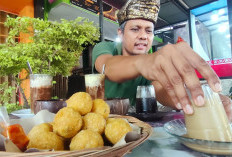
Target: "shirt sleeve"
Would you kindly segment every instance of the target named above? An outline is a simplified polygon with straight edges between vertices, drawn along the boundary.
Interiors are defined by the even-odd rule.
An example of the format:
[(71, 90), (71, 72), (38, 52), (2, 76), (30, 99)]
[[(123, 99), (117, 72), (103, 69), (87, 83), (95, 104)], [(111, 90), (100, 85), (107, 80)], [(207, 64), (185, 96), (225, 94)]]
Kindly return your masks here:
[(95, 46), (93, 49), (92, 54), (92, 67), (94, 72), (97, 72), (95, 68), (95, 62), (98, 56), (102, 55), (103, 54), (112, 54), (112, 55), (114, 54), (115, 46), (113, 42), (101, 42), (96, 45)]

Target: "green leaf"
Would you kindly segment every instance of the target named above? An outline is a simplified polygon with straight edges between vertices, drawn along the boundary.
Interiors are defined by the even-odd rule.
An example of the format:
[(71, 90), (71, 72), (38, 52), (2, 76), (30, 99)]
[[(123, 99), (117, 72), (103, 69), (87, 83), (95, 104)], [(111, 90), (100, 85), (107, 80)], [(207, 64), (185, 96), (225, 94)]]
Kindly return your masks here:
[[(45, 21), (41, 19), (25, 17), (12, 18), (8, 16), (5, 24), (9, 29), (9, 35), (6, 43), (0, 46), (0, 74), (3, 75), (13, 74), (15, 77), (22, 68), (27, 68), (26, 62), (29, 61), (33, 71), (33, 73), (47, 73), (53, 75), (60, 74), (66, 76), (70, 75), (71, 69), (78, 64), (79, 58), (85, 46), (90, 44), (93, 45), (99, 40), (99, 28), (87, 19), (82, 17), (79, 17), (74, 20), (68, 20), (62, 19), (60, 23), (56, 22), (49, 21)], [(26, 43), (17, 43), (15, 40), (15, 36), (19, 36), (20, 32), (28, 33), (30, 32), (34, 34), (30, 38), (32, 42)]]

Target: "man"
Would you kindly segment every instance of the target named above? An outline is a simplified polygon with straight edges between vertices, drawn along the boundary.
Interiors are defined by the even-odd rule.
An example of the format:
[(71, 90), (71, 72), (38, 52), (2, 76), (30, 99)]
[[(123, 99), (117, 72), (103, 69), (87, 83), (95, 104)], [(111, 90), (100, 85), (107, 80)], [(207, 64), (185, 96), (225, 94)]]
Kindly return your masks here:
[[(195, 72), (196, 68), (206, 80), (212, 89), (216, 92), (222, 91), (221, 90), (220, 80), (208, 64), (196, 53), (191, 48), (186, 42), (181, 42), (177, 44), (169, 44), (152, 54), (147, 54), (152, 45), (154, 34), (154, 27), (157, 20), (159, 8), (159, 0), (130, 0), (120, 10), (118, 14), (118, 20), (120, 27), (118, 30), (118, 35), (121, 39), (122, 43), (117, 45), (116, 43), (102, 42), (96, 45), (93, 50), (93, 67), (97, 72), (101, 73), (104, 65), (106, 70), (104, 72), (106, 76), (105, 87), (105, 95), (107, 98), (120, 97), (129, 97), (133, 104), (138, 84), (139, 85), (144, 85), (152, 83), (154, 85), (157, 99), (161, 104), (173, 107), (179, 109), (183, 109), (186, 114), (192, 114), (193, 110), (185, 89), (185, 85), (190, 91), (193, 99), (196, 105), (200, 106), (204, 105), (204, 95), (198, 78)], [(230, 103), (227, 102), (228, 114), (230, 114)]]

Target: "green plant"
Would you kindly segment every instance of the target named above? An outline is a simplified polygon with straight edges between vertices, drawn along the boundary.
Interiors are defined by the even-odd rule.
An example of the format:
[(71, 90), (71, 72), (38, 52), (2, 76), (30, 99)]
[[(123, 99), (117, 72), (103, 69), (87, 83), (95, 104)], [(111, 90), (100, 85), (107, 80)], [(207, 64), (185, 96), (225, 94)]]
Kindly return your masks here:
[(11, 99), (13, 96), (13, 91), (17, 88), (10, 86), (8, 86), (8, 82), (3, 82), (5, 83), (0, 84), (0, 94), (1, 92), (0, 101), (0, 106), (5, 106), (9, 114), (10, 113), (13, 111), (21, 109), (22, 107), (18, 105), (18, 102), (14, 103), (10, 103)]
[[(70, 75), (71, 69), (75, 66), (79, 64), (79, 58), (85, 46), (90, 44), (94, 45), (99, 38), (99, 31), (97, 27), (91, 22), (87, 19), (82, 17), (78, 17), (77, 19), (70, 21), (62, 19), (60, 23), (50, 21), (46, 21), (36, 18), (22, 17), (12, 18), (8, 16), (6, 21), (5, 26), (9, 27), (9, 35), (6, 44), (0, 46), (0, 75), (16, 74), (23, 68), (27, 69), (26, 61), (29, 61), (32, 67), (33, 73), (41, 73), (54, 75), (59, 74), (66, 76)], [(20, 35), (20, 33), (29, 33), (31, 42), (25, 43), (15, 41), (15, 37)]]
[[(99, 29), (91, 22), (87, 19), (82, 17), (78, 17), (77, 19), (70, 21), (64, 19), (59, 22), (46, 21), (37, 18), (23, 17), (12, 18), (8, 16), (7, 21), (3, 24), (9, 28), (9, 34), (7, 40), (5, 44), (0, 45), (0, 75), (3, 76), (8, 75), (12, 75), (15, 77), (16, 83), (24, 98), (26, 107), (28, 104), (25, 95), (20, 85), (21, 80), (17, 78), (18, 73), (23, 69), (28, 69), (26, 62), (29, 61), (30, 64), (34, 73), (38, 73), (49, 74), (53, 76), (60, 74), (64, 76), (70, 75), (73, 67), (79, 65), (79, 58), (84, 48), (88, 45), (94, 45), (99, 38)], [(29, 42), (17, 42), (16, 37), (22, 36), (21, 33), (27, 34)]]
[(6, 105), (6, 109), (8, 113), (8, 114), (14, 111), (22, 109), (22, 106), (19, 106), (18, 103), (19, 102), (15, 103), (10, 103)]
[(0, 94), (1, 92), (0, 100), (0, 104), (5, 105), (9, 103), (12, 97), (12, 93), (14, 89), (15, 91), (15, 87), (9, 86), (8, 88), (8, 82), (3, 82), (5, 83), (0, 84)]

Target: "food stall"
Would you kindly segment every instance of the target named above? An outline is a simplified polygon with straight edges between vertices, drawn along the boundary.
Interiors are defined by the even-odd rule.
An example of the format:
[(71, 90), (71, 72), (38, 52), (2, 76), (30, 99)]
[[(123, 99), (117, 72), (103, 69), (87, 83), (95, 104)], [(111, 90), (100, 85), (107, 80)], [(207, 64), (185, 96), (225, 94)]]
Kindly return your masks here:
[[(124, 156), (129, 157), (150, 156), (164, 157), (171, 156), (191, 156), (189, 157), (213, 156), (209, 154), (231, 155), (232, 146), (231, 142), (215, 142), (204, 140), (198, 140), (189, 138), (185, 138), (186, 131), (183, 112), (172, 110), (165, 111), (161, 106), (156, 114), (141, 117), (132, 113), (133, 111), (128, 112), (126, 116), (122, 115), (110, 115), (111, 118), (122, 118), (127, 120), (131, 124), (135, 125), (141, 132), (137, 133), (138, 137), (136, 137), (131, 140), (125, 139), (126, 143), (120, 144), (115, 146), (111, 144), (105, 144), (103, 148), (80, 151), (56, 151), (38, 152), (34, 153), (29, 152), (26, 154), (0, 152), (1, 155), (26, 156), (32, 156), (34, 155), (41, 156)], [(167, 43), (176, 43), (178, 37), (180, 36), (191, 45), (196, 52), (206, 60), (215, 71), (221, 79), (227, 78), (229, 83), (224, 86), (231, 85), (232, 70), (231, 35), (231, 27), (227, 28), (225, 33), (220, 37), (222, 44), (218, 40), (218, 34), (213, 34), (216, 28), (207, 28), (217, 24), (210, 24), (206, 27), (207, 21), (203, 21), (205, 12), (198, 12), (201, 8), (210, 5), (209, 9), (214, 4), (221, 7), (206, 12), (223, 9), (228, 11), (222, 14), (223, 18), (227, 18), (227, 21), (222, 21), (231, 26), (231, 20), (228, 20), (231, 15), (229, 13), (232, 6), (231, 1), (220, 0), (216, 2), (207, 0), (206, 4), (201, 1), (189, 1), (185, 0), (171, 1), (161, 0), (161, 8), (163, 8), (159, 16), (155, 34), (156, 36), (153, 46), (156, 51)], [(100, 25), (99, 16), (99, 9), (96, 1), (86, 0), (81, 1), (75, 0), (50, 0), (43, 2), (44, 6), (37, 1), (38, 8), (41, 12), (36, 15), (52, 21), (60, 21), (61, 18), (71, 20), (79, 16), (83, 16)], [(117, 36), (116, 33), (118, 26), (115, 20), (115, 14), (122, 1), (117, 2), (118, 6), (112, 1), (103, 1), (107, 9), (103, 11), (104, 17), (102, 30), (103, 34), (103, 40), (115, 41)], [(74, 125), (67, 123), (58, 123), (67, 120), (67, 113), (59, 114), (54, 115), (46, 112), (41, 113), (36, 116), (32, 113), (13, 112), (9, 118), (21, 118), (14, 121), (16, 123), (22, 122), (22, 125), (29, 122), (33, 116), (34, 123), (38, 124), (44, 122), (49, 123), (53, 121), (54, 117), (62, 118), (54, 121), (56, 126), (61, 127), (68, 125)], [(79, 100), (70, 94), (66, 105), (70, 105), (75, 108), (74, 102)], [(186, 143), (198, 144), (198, 149), (190, 149)], [(86, 114), (90, 113), (90, 110), (85, 113), (79, 115), (77, 119)], [(75, 124), (80, 125), (81, 120), (77, 120)], [(91, 56), (91, 50), (88, 54), (88, 61)], [(67, 136), (65, 140), (70, 140), (71, 136)], [(226, 44), (226, 46), (217, 46), (217, 40), (219, 45)], [(175, 19), (173, 16), (177, 16), (179, 13), (180, 17)], [(206, 147), (202, 151), (199, 147)], [(165, 9), (171, 11), (165, 13)], [(79, 132), (81, 127), (77, 128)], [(213, 148), (219, 148), (215, 151)], [(28, 132), (33, 127), (31, 126)], [(197, 76), (202, 79), (200, 75)], [(172, 121), (176, 123), (169, 123)], [(90, 68), (91, 64), (87, 67)], [(61, 88), (59, 85), (57, 88)], [(176, 124), (178, 124), (176, 129)]]

